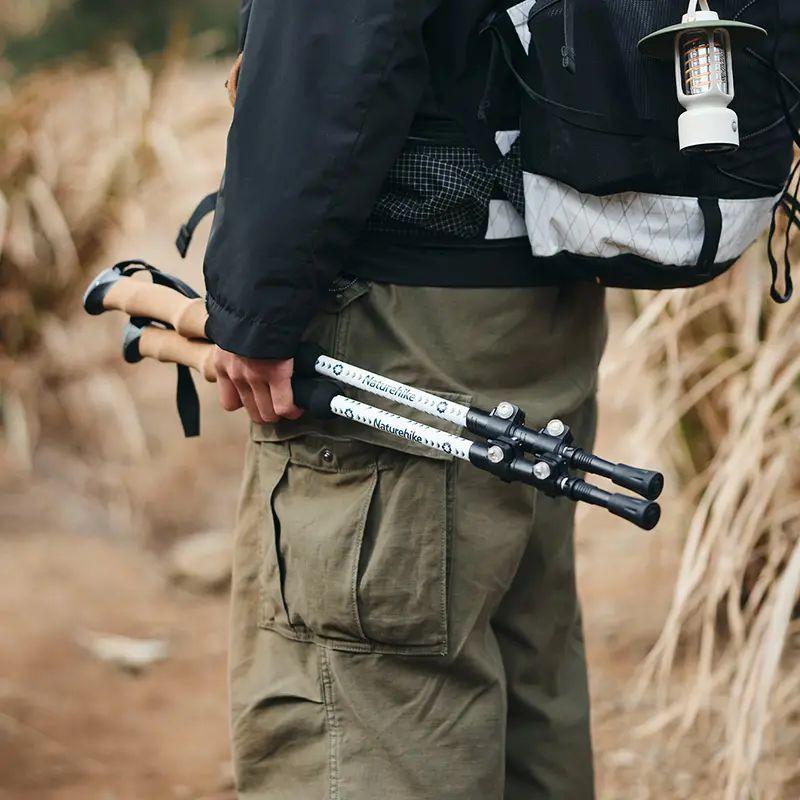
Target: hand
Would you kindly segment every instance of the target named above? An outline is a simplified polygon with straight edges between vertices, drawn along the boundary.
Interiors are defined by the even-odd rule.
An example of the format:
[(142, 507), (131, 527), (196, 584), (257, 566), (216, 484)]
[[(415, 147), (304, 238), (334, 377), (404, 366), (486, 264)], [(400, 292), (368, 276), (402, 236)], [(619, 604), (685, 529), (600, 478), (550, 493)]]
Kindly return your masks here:
[(259, 424), (276, 422), (279, 418), (298, 419), (304, 412), (294, 404), (291, 380), (294, 368), (294, 360), (248, 359), (215, 347), (214, 358), (217, 374), (220, 403), (226, 411), (235, 411), (244, 406), (253, 422)]

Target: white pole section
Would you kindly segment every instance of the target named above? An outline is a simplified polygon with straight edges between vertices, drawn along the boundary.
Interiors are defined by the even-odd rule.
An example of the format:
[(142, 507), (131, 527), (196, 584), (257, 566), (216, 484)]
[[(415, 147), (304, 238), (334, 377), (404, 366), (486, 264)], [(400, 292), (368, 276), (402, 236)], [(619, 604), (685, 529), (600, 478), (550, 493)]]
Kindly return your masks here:
[(317, 373), (334, 379), (346, 384), (450, 422), (462, 427), (466, 427), (468, 407), (404, 384), (392, 380), (330, 357), (325, 355), (318, 357), (315, 367)]
[(463, 460), (469, 461), (469, 452), (474, 442), (465, 438), (450, 434), (433, 427), (405, 418), (384, 410), (365, 404), (342, 395), (337, 395), (331, 402), (331, 411), (337, 415), (373, 428), (380, 431), (438, 450)]

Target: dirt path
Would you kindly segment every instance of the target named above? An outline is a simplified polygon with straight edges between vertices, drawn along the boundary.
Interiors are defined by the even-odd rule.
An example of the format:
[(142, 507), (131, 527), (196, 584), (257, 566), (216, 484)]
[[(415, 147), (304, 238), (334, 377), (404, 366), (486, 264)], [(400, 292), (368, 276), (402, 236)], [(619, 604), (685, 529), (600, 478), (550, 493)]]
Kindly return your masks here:
[[(135, 548), (98, 537), (69, 533), (43, 533), (32, 529), (2, 538), (0, 547), (0, 665), (0, 797), (17, 800), (43, 798), (117, 799), (226, 797), (228, 752), (226, 741), (225, 682), (226, 612), (224, 599), (187, 596), (166, 586), (153, 557)], [(80, 634), (89, 630), (138, 637), (163, 637), (171, 643), (169, 660), (135, 677), (97, 660), (79, 645)]]

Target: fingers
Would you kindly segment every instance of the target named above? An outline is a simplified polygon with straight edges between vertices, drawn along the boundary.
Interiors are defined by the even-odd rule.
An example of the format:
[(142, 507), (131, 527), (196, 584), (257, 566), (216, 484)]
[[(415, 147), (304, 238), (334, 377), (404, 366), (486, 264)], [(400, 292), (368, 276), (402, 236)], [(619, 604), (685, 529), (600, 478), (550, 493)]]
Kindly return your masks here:
[(275, 421), (274, 419), (265, 419), (261, 414), (255, 399), (255, 393), (251, 384), (242, 378), (238, 378), (233, 381), (242, 403), (252, 421), (257, 424), (262, 424)]
[(261, 418), (264, 422), (273, 422), (277, 421), (280, 415), (278, 414), (273, 406), (273, 399), (271, 395), (269, 386), (262, 382), (250, 383), (256, 407)]
[(277, 422), (280, 418), (297, 419), (304, 413), (294, 404), (291, 382), (294, 362), (290, 359), (277, 361), (249, 359), (243, 358), (216, 348), (214, 356), (214, 362), (218, 378), (220, 404), (226, 411), (233, 411), (245, 407), (252, 421), (258, 424)]
[(292, 420), (296, 420), (303, 415), (303, 411), (294, 404), (293, 393), (290, 377), (281, 376), (280, 378), (270, 383), (270, 391), (275, 414), (280, 417)]
[(242, 402), (239, 393), (227, 375), (218, 371), (218, 378), (217, 385), (220, 404), (225, 411), (232, 412), (242, 408)]

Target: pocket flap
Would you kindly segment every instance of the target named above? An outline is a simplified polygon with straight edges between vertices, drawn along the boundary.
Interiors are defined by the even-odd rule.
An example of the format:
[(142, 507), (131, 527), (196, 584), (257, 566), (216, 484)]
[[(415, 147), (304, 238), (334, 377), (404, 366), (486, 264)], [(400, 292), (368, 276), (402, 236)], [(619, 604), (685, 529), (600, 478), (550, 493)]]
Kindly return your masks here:
[(261, 626), (302, 641), (313, 641), (343, 651), (425, 655), (443, 655), (447, 648), (447, 550), (450, 530), (452, 469), (447, 464), (348, 439), (309, 435), (281, 443), (264, 443), (251, 446), (259, 464), (266, 511), (261, 532)]

